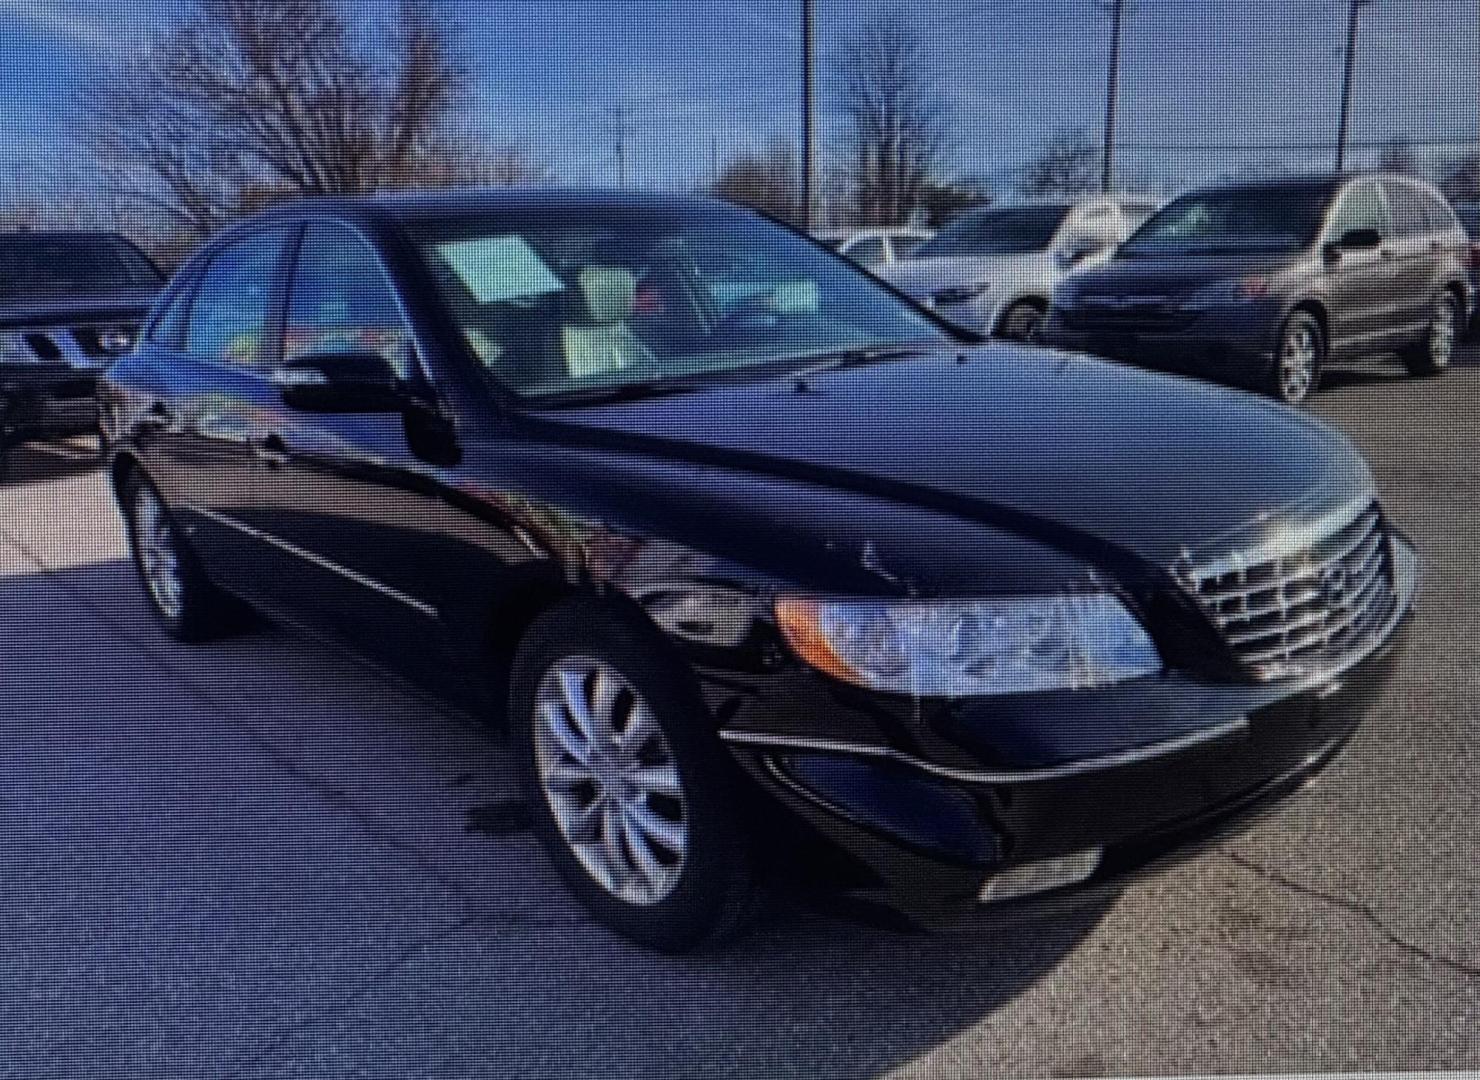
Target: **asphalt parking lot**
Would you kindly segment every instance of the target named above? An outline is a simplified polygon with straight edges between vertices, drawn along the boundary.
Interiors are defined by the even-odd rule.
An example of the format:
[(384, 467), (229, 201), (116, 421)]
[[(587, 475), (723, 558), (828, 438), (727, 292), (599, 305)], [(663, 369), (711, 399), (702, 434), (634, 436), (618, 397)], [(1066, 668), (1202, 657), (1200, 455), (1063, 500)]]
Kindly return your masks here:
[(168, 642), (146, 618), (103, 481), (82, 446), (23, 448), (0, 495), (0, 904), (0, 1077), (511, 1076), (1031, 1076), (1480, 1067), (1480, 538), (1480, 355), (1438, 380), (1336, 375), (1313, 408), (1348, 431), (1370, 456), (1392, 515), (1418, 539), (1429, 577), (1406, 671), (1342, 758), (1277, 813), (1208, 853), (1125, 883), (985, 914), (932, 936), (891, 931), (784, 898), (767, 910), (753, 933), (719, 955), (664, 959), (599, 929), (567, 895), (506, 806), (512, 790), (501, 748), (469, 717), (298, 632), (271, 628), (195, 650)]

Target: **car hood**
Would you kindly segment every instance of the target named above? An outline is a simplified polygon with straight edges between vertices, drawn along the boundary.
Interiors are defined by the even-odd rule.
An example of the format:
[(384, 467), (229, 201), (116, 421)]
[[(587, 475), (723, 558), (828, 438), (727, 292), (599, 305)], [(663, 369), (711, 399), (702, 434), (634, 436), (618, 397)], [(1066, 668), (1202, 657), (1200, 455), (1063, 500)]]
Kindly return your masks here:
[(1022, 255), (998, 256), (943, 256), (901, 260), (879, 269), (878, 275), (901, 290), (918, 299), (926, 298), (940, 289), (986, 282), (991, 283), (1009, 276), (1016, 277), (1049, 266), (1052, 258), (1044, 252)]
[(0, 327), (53, 326), (112, 320), (137, 321), (147, 313), (156, 295), (153, 288), (131, 288), (105, 291), (59, 295), (0, 295)]
[(1241, 277), (1252, 274), (1275, 274), (1290, 267), (1294, 259), (1289, 253), (1239, 252), (1216, 255), (1144, 256), (1118, 255), (1107, 263), (1083, 270), (1072, 277), (1074, 291), (1079, 295), (1093, 294), (1177, 296), (1217, 280)]
[(865, 493), (1006, 528), (1076, 555), (1109, 560), (1129, 555), (1167, 569), (1191, 554), (1242, 546), (1267, 530), (1315, 519), (1372, 494), (1371, 477), (1363, 460), (1343, 435), (1297, 411), (1239, 392), (1047, 350), (995, 344), (963, 353), (958, 350), (809, 376), (804, 391), (789, 377), (546, 415), (561, 426), (582, 429), (610, 451), (641, 453)]

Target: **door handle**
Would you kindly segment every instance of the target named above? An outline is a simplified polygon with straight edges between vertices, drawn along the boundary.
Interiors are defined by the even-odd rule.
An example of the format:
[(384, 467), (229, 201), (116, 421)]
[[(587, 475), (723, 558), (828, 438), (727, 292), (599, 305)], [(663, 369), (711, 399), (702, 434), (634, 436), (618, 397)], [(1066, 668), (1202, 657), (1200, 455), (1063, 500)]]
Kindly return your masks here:
[(288, 463), (290, 456), (286, 445), (278, 435), (271, 434), (253, 444), (253, 452), (257, 459), (269, 469), (280, 469)]

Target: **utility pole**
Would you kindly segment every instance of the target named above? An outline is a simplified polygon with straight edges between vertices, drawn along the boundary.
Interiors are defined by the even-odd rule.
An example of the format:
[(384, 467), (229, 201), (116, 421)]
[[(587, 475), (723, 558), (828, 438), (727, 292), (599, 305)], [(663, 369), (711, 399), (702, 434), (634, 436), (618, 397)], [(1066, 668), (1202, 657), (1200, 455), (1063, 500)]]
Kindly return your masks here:
[(618, 187), (626, 187), (626, 163), (627, 109), (626, 103), (618, 103), (613, 110), (613, 116), (615, 128), (615, 157)]
[(1339, 173), (1344, 167), (1348, 132), (1350, 99), (1356, 50), (1360, 8), (1367, 5), (1371, 0), (1350, 0), (1349, 15), (1347, 33), (1335, 159), (1335, 168)]
[(1102, 160), (1101, 191), (1108, 192), (1111, 187), (1113, 172), (1113, 152), (1118, 92), (1120, 51), (1124, 10), (1124, 0), (1112, 0), (1112, 26), (1107, 80), (1106, 105)]
[(814, 0), (801, 0), (802, 28), (802, 100), (803, 116), (802, 211), (803, 227), (810, 229), (812, 225), (815, 169), (815, 136), (814, 39)]

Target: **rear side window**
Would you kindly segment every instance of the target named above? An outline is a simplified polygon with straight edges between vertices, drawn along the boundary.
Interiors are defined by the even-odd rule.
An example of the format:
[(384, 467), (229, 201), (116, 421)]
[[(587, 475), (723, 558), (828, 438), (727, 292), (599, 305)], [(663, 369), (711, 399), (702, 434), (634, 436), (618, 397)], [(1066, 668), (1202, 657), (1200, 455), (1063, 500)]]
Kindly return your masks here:
[(287, 360), (313, 353), (366, 352), (378, 354), (392, 364), (402, 378), (409, 377), (410, 338), (398, 304), (376, 254), (353, 231), (337, 225), (313, 224), (305, 231), (289, 295), (283, 354)]
[(258, 367), (271, 361), (268, 321), (275, 288), (290, 230), (281, 229), (253, 234), (227, 245), (213, 257), (202, 276), (188, 319), (185, 350), (198, 358), (223, 363)]
[(1444, 198), (1428, 190), (1419, 189), (1419, 193), (1425, 207), (1431, 228), (1435, 230), (1445, 230), (1460, 227), (1460, 223), (1452, 207)]
[(892, 236), (891, 243), (895, 257), (903, 259), (911, 257), (925, 240), (923, 236), (903, 234)]
[(1407, 236), (1428, 232), (1431, 226), (1420, 191), (1410, 184), (1394, 181), (1384, 183), (1396, 235)]
[(1368, 181), (1353, 185), (1344, 193), (1332, 218), (1329, 231), (1332, 238), (1337, 240), (1348, 232), (1358, 229), (1372, 229), (1384, 236), (1392, 235), (1393, 231), (1386, 202), (1381, 187), (1375, 182)]
[(180, 350), (184, 345), (188, 318), (196, 284), (194, 271), (188, 271), (180, 285), (171, 292), (150, 330), (149, 340), (167, 349)]

